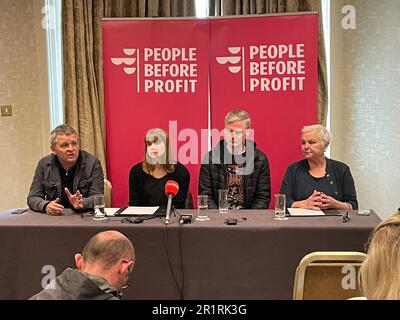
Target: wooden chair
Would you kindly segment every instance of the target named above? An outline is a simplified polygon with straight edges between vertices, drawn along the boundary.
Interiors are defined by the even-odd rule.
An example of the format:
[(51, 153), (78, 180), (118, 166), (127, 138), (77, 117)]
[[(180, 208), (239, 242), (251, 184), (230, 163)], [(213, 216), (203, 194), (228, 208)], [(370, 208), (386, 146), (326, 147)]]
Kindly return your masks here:
[(330, 252), (320, 251), (307, 254), (300, 262), (296, 270), (293, 293), (293, 300), (344, 300), (353, 297), (358, 297), (362, 295), (358, 283), (358, 271), (362, 263), (366, 257), (366, 254), (359, 252), (354, 252), (334, 251)]

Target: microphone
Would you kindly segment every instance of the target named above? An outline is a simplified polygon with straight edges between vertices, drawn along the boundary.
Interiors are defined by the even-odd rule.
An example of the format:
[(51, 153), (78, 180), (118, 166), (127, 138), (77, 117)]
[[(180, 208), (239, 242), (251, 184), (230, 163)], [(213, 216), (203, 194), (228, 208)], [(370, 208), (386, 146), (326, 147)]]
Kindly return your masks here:
[(173, 197), (175, 197), (179, 190), (179, 185), (176, 181), (170, 180), (168, 180), (165, 185), (165, 194), (167, 195), (168, 199), (165, 224), (166, 223), (167, 225), (169, 223), (171, 207), (172, 205), (172, 201)]

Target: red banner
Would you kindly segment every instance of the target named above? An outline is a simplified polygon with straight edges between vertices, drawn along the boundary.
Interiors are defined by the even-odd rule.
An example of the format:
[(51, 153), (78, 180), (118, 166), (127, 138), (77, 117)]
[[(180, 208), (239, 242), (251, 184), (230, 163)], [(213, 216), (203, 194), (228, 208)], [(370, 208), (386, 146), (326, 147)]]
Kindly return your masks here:
[(300, 130), (305, 125), (317, 123), (317, 89), (318, 85), (317, 74), (318, 48), (318, 15), (313, 15), (267, 16), (248, 18), (232, 18), (211, 20), (210, 37), (211, 47), (210, 62), (211, 96), (211, 128), (223, 128), (225, 114), (233, 109), (244, 109), (251, 115), (251, 126), (254, 130), (254, 138), (258, 148), (266, 154), (270, 162), (272, 195), (279, 190), (284, 172), (289, 164), (301, 158), (300, 139)]
[(144, 140), (146, 132), (152, 128), (159, 127), (170, 132), (171, 143), (178, 158), (183, 160), (190, 173), (191, 181), (191, 190), (197, 190), (197, 184), (199, 171), (198, 158), (193, 154), (186, 155), (186, 146), (202, 128), (207, 129), (208, 113), (208, 80), (209, 24), (207, 20), (186, 19), (174, 20), (103, 20), (103, 48), (107, 146), (107, 162), (108, 176), (113, 186), (113, 206), (119, 207), (128, 204), (128, 179), (130, 167), (144, 159)]
[(211, 128), (222, 130), (224, 126), (224, 115), (232, 109), (244, 109), (250, 113), (256, 144), (270, 159), (272, 195), (279, 189), (284, 170), (292, 162), (300, 158), (300, 130), (302, 126), (317, 122), (317, 95), (318, 17), (315, 13), (284, 16), (266, 16), (242, 18), (194, 19), (135, 19), (129, 20), (113, 19), (103, 20), (103, 46), (108, 176), (113, 185), (113, 206), (119, 207), (128, 203), (128, 177), (130, 168), (144, 158), (144, 137), (149, 128), (160, 127), (169, 132), (177, 160), (186, 165), (190, 172), (192, 195), (197, 195), (199, 167), (203, 155), (207, 152), (208, 110), (210, 103), (211, 119)]

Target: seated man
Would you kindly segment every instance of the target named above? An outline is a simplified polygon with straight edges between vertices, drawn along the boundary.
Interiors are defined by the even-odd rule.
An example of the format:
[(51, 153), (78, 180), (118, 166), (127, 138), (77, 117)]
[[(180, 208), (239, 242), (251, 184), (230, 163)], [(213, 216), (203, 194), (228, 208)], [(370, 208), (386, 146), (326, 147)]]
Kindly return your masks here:
[(269, 163), (267, 158), (263, 152), (256, 148), (255, 142), (247, 139), (249, 134), (250, 122), (250, 118), (247, 112), (243, 110), (233, 110), (226, 115), (225, 120), (225, 124), (224, 139), (219, 142), (213, 150), (209, 152), (203, 160), (200, 170), (199, 181), (199, 194), (204, 195), (208, 195), (208, 208), (218, 208), (218, 189), (227, 189), (229, 206), (234, 209), (265, 209), (269, 208), (271, 189)]
[(43, 158), (39, 161), (35, 172), (27, 200), (28, 206), (33, 210), (46, 213), (50, 215), (61, 215), (64, 208), (71, 208), (77, 210), (88, 210), (93, 208), (93, 199), (95, 194), (103, 194), (104, 190), (104, 181), (103, 172), (100, 161), (87, 152), (80, 150), (79, 139), (76, 131), (67, 124), (63, 124), (56, 127), (51, 133), (50, 138), (51, 154)]
[(135, 259), (134, 248), (130, 240), (118, 231), (111, 230), (98, 233), (93, 236), (85, 246), (82, 254), (75, 254), (75, 262), (78, 270), (69, 268), (65, 269), (61, 274), (48, 284), (44, 290), (30, 298), (30, 300), (119, 300), (122, 295), (122, 290), (129, 286), (130, 282), (130, 274), (133, 268)]

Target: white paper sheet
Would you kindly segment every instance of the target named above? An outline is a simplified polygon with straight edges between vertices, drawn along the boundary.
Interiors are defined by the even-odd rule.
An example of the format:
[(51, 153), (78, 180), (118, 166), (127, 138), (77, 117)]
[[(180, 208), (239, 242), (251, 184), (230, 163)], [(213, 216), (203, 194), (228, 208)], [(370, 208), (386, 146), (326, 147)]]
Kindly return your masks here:
[[(151, 215), (155, 213), (159, 207), (158, 206), (148, 207), (143, 207), (129, 206), (120, 214), (123, 215)], [(105, 213), (106, 211), (107, 216), (115, 216), (115, 212), (119, 210), (121, 208), (105, 208)]]
[(325, 216), (324, 212), (320, 210), (314, 210), (298, 208), (290, 208), (286, 209), (288, 210), (291, 216)]

